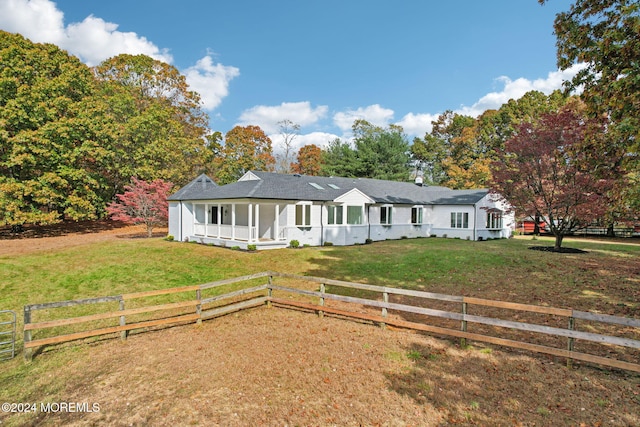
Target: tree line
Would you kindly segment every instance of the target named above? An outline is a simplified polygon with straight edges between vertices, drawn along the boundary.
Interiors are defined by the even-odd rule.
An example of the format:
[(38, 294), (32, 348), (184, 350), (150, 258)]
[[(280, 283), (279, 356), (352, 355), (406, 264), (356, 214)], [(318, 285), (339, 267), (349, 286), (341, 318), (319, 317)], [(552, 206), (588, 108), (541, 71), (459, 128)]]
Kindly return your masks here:
[[(259, 126), (236, 126), (225, 134), (210, 130), (197, 93), (190, 91), (184, 76), (174, 67), (143, 55), (119, 55), (91, 68), (53, 45), (33, 43), (21, 36), (0, 31), (0, 222), (6, 225), (54, 223), (64, 219), (81, 220), (99, 218), (133, 178), (149, 181), (162, 180), (181, 186), (203, 171), (221, 184), (233, 182), (249, 169), (331, 176), (360, 177), (405, 181), (420, 175), (427, 185), (441, 185), (456, 189), (490, 187), (516, 198), (514, 182), (535, 182), (534, 176), (517, 173), (527, 168), (513, 166), (523, 159), (540, 167), (553, 157), (552, 169), (563, 163), (571, 166), (557, 182), (583, 186), (587, 171), (601, 185), (591, 191), (605, 196), (606, 212), (593, 211), (588, 214), (606, 216), (608, 223), (636, 218), (640, 209), (638, 153), (640, 48), (637, 37), (639, 5), (625, 0), (578, 0), (567, 13), (559, 14), (555, 23), (560, 68), (566, 68), (579, 61), (589, 64), (564, 89), (547, 95), (534, 91), (474, 118), (446, 110), (432, 124), (432, 131), (410, 141), (399, 125), (378, 126), (361, 119), (353, 123), (351, 140), (334, 139), (323, 148), (306, 144), (295, 153), (292, 146), (300, 126), (288, 120), (280, 122), (283, 145), (282, 154), (274, 154), (272, 141)], [(548, 213), (551, 205), (541, 188), (530, 189), (528, 214)], [(555, 134), (554, 150), (544, 152), (541, 136)], [(537, 149), (525, 155), (524, 149)]]

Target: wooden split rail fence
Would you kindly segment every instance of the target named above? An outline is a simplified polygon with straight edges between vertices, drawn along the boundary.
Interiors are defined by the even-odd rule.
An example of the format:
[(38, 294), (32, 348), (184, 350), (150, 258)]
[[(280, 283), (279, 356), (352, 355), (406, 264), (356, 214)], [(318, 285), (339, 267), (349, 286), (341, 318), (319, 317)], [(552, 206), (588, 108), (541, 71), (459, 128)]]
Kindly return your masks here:
[[(317, 312), (321, 316), (329, 314), (422, 331), (535, 352), (632, 371), (640, 373), (640, 319), (623, 317), (566, 309), (378, 286), (314, 277), (272, 272), (264, 272), (200, 285), (125, 294), (116, 296), (28, 305), (24, 307), (24, 357), (31, 360), (34, 348), (85, 338), (117, 333), (124, 339), (130, 330), (183, 323), (198, 322), (232, 312), (264, 304), (291, 307)], [(54, 309), (101, 303), (118, 304), (118, 309), (99, 313), (62, 319), (32, 321), (33, 313), (45, 309), (48, 315)], [(33, 337), (35, 331), (106, 320), (117, 321), (117, 325), (43, 337)], [(184, 301), (128, 308), (130, 301), (174, 294), (188, 295)], [(564, 319), (565, 328), (518, 320), (528, 314), (550, 316)], [(523, 340), (523, 336), (530, 338), (537, 336), (550, 336), (565, 340), (564, 348)], [(471, 307), (499, 310), (502, 315), (510, 313), (514, 320), (471, 314)], [(586, 342), (606, 347), (602, 352), (575, 351), (576, 342)], [(610, 353), (608, 347), (622, 349), (627, 361), (592, 353)], [(517, 341), (491, 334), (495, 330), (519, 331)], [(459, 310), (454, 311), (424, 306), (429, 302), (442, 303), (457, 306)], [(154, 313), (165, 313), (159, 318), (127, 321), (132, 316)], [(203, 297), (203, 293), (215, 292), (228, 284), (237, 287), (234, 291)], [(456, 322), (457, 327), (437, 326), (428, 319), (443, 319)], [(274, 284), (274, 278), (278, 278), (291, 285)], [(475, 325), (483, 325), (486, 329), (471, 332)], [(255, 285), (256, 279), (266, 278), (267, 283)], [(581, 322), (586, 324), (588, 330), (577, 330)], [(350, 296), (359, 292), (373, 297)], [(335, 289), (348, 289), (346, 292), (328, 292)], [(398, 302), (391, 302), (392, 298), (403, 298)], [(328, 301), (337, 301), (331, 307)], [(415, 315), (421, 316), (417, 322)], [(606, 334), (597, 331), (606, 330)]]

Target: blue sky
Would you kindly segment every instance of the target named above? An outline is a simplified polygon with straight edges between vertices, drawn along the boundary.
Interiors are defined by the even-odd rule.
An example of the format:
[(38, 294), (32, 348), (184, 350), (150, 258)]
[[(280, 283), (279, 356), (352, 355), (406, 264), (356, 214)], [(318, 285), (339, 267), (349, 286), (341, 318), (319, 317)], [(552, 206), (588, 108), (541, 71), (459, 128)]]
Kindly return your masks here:
[(21, 34), (35, 42), (52, 42), (92, 66), (119, 53), (143, 53), (171, 63), (185, 75), (192, 88), (200, 93), (213, 130), (225, 133), (236, 125), (258, 124), (271, 136), (277, 148), (279, 137), (278, 122), (287, 119), (302, 126), (295, 145), (314, 143), (322, 146), (335, 137), (349, 138), (352, 121), (360, 117), (382, 126), (393, 123), (402, 125), (410, 140), (431, 130), (431, 121), (447, 109), (474, 116), (534, 89), (549, 93), (575, 74), (577, 67), (559, 73), (552, 25), (556, 13), (568, 10), (572, 0), (552, 0), (542, 7), (534, 0), (460, 0), (438, 1), (414, 0), (279, 0), (268, 2), (261, 0), (210, 1), (126, 0), (95, 1), (77, 0), (0, 0), (0, 29)]

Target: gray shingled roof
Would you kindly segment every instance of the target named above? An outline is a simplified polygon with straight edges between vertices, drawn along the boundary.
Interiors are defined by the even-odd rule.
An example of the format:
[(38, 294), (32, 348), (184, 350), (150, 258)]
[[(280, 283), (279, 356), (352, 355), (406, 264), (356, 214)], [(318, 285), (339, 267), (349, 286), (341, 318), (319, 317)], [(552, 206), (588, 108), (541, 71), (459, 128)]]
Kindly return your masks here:
[(360, 190), (378, 203), (411, 204), (474, 204), (487, 194), (489, 190), (454, 190), (437, 186), (419, 186), (412, 183), (359, 178), (323, 177), (300, 175), (290, 175), (256, 171), (251, 172), (260, 179), (254, 180), (240, 181), (217, 187), (209, 177), (203, 174), (168, 198), (172, 201), (236, 199), (267, 199), (290, 200), (331, 201), (354, 189)]

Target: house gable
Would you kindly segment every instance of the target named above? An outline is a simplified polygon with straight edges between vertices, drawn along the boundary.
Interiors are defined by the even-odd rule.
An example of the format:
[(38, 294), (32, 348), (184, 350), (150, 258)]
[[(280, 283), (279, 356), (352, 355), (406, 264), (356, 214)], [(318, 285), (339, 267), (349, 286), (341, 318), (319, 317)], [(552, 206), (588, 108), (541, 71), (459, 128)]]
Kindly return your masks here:
[(341, 195), (333, 200), (336, 203), (353, 204), (357, 205), (372, 204), (376, 202), (363, 192), (356, 188), (354, 188)]
[(243, 176), (238, 179), (238, 182), (243, 181), (249, 181), (256, 180), (260, 180), (261, 178), (259, 177), (251, 171), (247, 171)]

